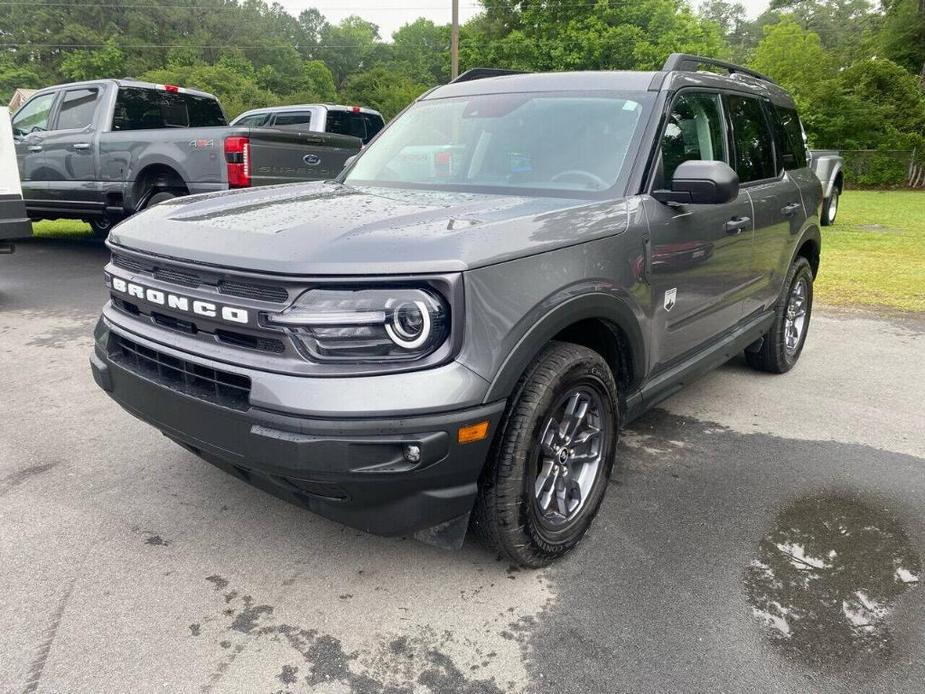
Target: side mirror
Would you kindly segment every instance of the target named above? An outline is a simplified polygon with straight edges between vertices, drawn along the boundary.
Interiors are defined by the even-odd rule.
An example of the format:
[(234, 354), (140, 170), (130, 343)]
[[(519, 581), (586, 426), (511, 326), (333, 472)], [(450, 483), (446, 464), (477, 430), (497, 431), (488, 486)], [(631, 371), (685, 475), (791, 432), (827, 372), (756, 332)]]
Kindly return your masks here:
[(651, 194), (655, 199), (665, 204), (721, 204), (733, 201), (739, 194), (739, 180), (735, 171), (727, 163), (715, 161), (691, 160), (683, 162), (676, 168), (672, 178), (670, 190), (656, 190)]

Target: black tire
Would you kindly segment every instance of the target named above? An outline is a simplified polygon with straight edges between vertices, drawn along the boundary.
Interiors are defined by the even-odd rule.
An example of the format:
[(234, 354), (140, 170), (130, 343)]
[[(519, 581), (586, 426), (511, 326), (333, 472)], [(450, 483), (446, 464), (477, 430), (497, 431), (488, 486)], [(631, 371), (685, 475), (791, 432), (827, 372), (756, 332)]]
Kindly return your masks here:
[(106, 238), (113, 226), (113, 222), (109, 218), (102, 217), (92, 218), (86, 221), (90, 225), (94, 235), (98, 238)]
[[(479, 491), (472, 518), (472, 528), (486, 545), (517, 565), (532, 568), (544, 567), (572, 550), (583, 537), (596, 514), (606, 491), (614, 462), (619, 424), (618, 389), (611, 369), (599, 354), (587, 348), (569, 343), (552, 342), (538, 357), (519, 382), (494, 441), (488, 462), (479, 482)], [(555, 516), (557, 510), (541, 510), (536, 487), (545, 464), (552, 465), (552, 458), (543, 455), (553, 447), (540, 445), (542, 436), (562, 429), (548, 426), (558, 407), (573, 393), (587, 393), (590, 405), (584, 418), (586, 430), (577, 435), (582, 418), (576, 419), (575, 440), (566, 444), (579, 449), (591, 441), (578, 442), (597, 422), (600, 426), (599, 439), (586, 449), (599, 462), (583, 476), (589, 490), (581, 489), (581, 501), (571, 496), (582, 475), (580, 463), (563, 463), (562, 468), (576, 470), (579, 478), (545, 474), (543, 479), (555, 481), (547, 488), (549, 496), (556, 490), (556, 503), (575, 504), (574, 515), (562, 515), (554, 525), (547, 515)], [(560, 482), (571, 486), (559, 499)]]
[(177, 197), (177, 193), (166, 191), (162, 191), (153, 194), (148, 200), (145, 205), (145, 209), (149, 208), (161, 202)]
[(839, 206), (840, 189), (835, 184), (829, 197), (825, 198), (824, 197), (820, 221), (823, 226), (829, 226), (834, 224)]
[[(775, 309), (775, 319), (760, 348), (756, 351), (746, 351), (745, 356), (749, 365), (757, 370), (779, 374), (786, 373), (795, 365), (802, 351), (809, 329), (812, 309), (813, 291), (813, 275), (811, 267), (807, 259), (801, 256), (796, 259), (791, 266), (783, 286), (782, 292)], [(803, 320), (797, 338), (788, 345), (788, 310), (797, 285), (802, 282), (805, 289), (803, 304)]]

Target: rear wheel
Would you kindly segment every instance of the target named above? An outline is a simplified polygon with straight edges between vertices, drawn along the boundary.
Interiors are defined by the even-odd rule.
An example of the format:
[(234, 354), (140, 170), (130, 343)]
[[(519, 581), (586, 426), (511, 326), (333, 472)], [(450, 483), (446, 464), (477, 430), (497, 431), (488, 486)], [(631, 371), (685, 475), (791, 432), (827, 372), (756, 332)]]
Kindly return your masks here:
[(837, 185), (834, 185), (829, 197), (824, 199), (822, 213), (820, 222), (824, 226), (828, 226), (834, 224), (838, 209), (840, 192)]
[(479, 494), (473, 514), (473, 528), (485, 543), (514, 563), (528, 567), (544, 567), (575, 547), (588, 529), (605, 494), (614, 461), (619, 418), (617, 386), (609, 366), (599, 354), (584, 347), (566, 343), (551, 343), (522, 378), (494, 444), (492, 455), (480, 481)]
[(772, 373), (785, 373), (795, 365), (802, 351), (808, 331), (811, 316), (813, 293), (813, 275), (811, 267), (806, 258), (798, 257), (791, 266), (775, 311), (775, 319), (759, 349), (745, 352), (748, 363), (755, 369)]

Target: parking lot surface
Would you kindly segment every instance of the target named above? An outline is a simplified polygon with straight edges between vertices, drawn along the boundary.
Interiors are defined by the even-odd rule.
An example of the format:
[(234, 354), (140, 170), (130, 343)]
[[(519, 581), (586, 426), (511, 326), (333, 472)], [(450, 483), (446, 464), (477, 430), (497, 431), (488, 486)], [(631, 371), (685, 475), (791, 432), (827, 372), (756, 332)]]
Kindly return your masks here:
[(631, 425), (620, 447), (620, 467), (589, 536), (567, 560), (543, 571), (516, 571), (471, 541), (459, 552), (446, 552), (409, 540), (377, 538), (337, 525), (266, 495), (209, 466), (124, 412), (94, 386), (88, 364), (93, 324), (105, 297), (101, 271), (108, 252), (99, 242), (34, 240), (0, 262), (0, 692), (317, 692), (922, 691), (925, 674), (925, 590), (921, 587), (925, 550), (925, 322), (816, 311), (800, 365), (785, 377), (757, 374), (735, 359)]

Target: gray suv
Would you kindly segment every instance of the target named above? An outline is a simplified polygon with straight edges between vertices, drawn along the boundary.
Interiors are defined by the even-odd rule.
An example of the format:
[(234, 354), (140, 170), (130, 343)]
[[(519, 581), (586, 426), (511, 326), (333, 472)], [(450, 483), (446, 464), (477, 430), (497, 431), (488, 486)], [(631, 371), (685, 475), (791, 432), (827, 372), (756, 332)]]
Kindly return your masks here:
[(806, 339), (820, 251), (820, 183), (808, 167), (803, 132), (791, 98), (766, 77), (718, 60), (675, 54), (660, 71), (520, 74), (478, 69), (422, 96), (375, 139), (338, 179), (169, 200), (118, 225), (108, 240), (113, 255), (104, 272), (111, 295), (96, 329), (92, 366), (96, 382), (123, 407), (187, 449), (239, 478), (346, 524), (384, 535), (411, 535), (444, 546), (460, 545), (469, 527), (509, 560), (525, 566), (543, 566), (570, 551), (587, 531), (609, 485), (620, 427), (706, 371), (741, 353), (758, 370), (783, 374), (795, 365)]

